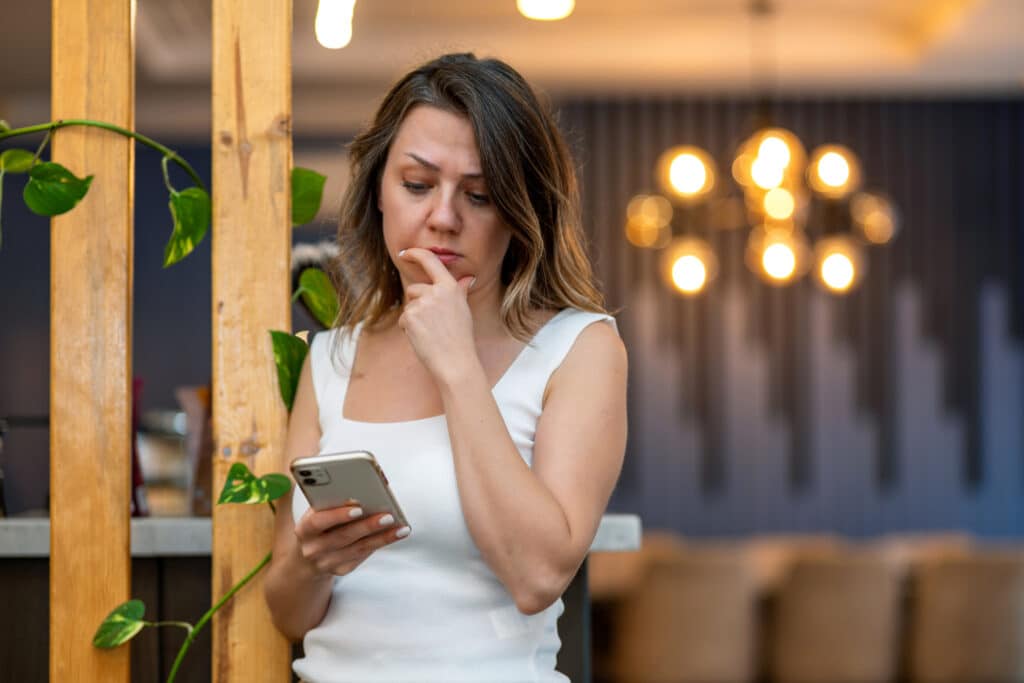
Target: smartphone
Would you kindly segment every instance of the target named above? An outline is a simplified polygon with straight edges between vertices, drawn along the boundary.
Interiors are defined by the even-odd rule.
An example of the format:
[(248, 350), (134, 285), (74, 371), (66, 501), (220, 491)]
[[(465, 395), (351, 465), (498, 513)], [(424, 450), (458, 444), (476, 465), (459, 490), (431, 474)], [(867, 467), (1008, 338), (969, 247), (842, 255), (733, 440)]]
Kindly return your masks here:
[(388, 484), (387, 478), (373, 455), (365, 450), (325, 454), (297, 459), (290, 465), (292, 473), (312, 508), (319, 511), (341, 506), (352, 500), (357, 500), (366, 515), (388, 512), (394, 516), (397, 527), (408, 526), (408, 522)]

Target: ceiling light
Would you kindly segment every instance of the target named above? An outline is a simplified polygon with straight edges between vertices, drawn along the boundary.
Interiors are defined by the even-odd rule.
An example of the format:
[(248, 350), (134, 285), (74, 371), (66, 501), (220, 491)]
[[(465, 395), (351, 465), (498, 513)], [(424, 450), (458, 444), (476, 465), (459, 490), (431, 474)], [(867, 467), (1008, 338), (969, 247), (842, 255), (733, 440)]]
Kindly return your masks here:
[(678, 294), (689, 296), (700, 293), (717, 276), (718, 264), (716, 256), (708, 243), (702, 239), (691, 237), (681, 237), (670, 243), (662, 254), (662, 268), (664, 277), (667, 283)]
[(845, 293), (855, 286), (864, 276), (866, 265), (863, 255), (863, 248), (853, 239), (846, 235), (838, 235), (821, 240), (815, 247), (815, 275), (820, 284), (826, 289), (834, 293)]
[(517, 0), (517, 8), (525, 18), (542, 21), (552, 21), (564, 19), (573, 12), (575, 4), (574, 0)]
[(330, 49), (342, 49), (350, 43), (352, 36), (352, 22), (355, 4), (356, 0), (320, 0), (315, 19), (315, 35), (318, 42), (324, 47)]
[(687, 202), (702, 199), (714, 188), (717, 176), (712, 158), (702, 149), (692, 146), (677, 146), (666, 151), (659, 157), (657, 174), (659, 184), (665, 193)]

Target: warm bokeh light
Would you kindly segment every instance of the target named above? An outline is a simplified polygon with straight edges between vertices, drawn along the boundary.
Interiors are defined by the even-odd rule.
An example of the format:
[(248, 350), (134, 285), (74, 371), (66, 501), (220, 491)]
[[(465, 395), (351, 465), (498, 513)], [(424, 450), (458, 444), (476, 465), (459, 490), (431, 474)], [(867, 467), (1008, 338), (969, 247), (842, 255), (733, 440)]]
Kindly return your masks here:
[(665, 282), (677, 293), (684, 296), (691, 296), (702, 292), (717, 274), (718, 262), (713, 250), (705, 240), (693, 237), (680, 237), (670, 243), (662, 255), (661, 267)]
[(755, 184), (759, 187), (765, 190), (769, 190), (780, 185), (784, 178), (784, 167), (775, 165), (766, 159), (759, 157), (753, 161), (751, 168), (751, 176)]
[(768, 275), (777, 280), (786, 280), (794, 275), (796, 263), (796, 257), (792, 248), (784, 243), (776, 243), (768, 246), (764, 251), (761, 259), (764, 270)]
[(875, 194), (864, 192), (860, 192), (853, 197), (850, 204), (851, 214), (854, 224), (866, 240), (874, 244), (886, 244), (893, 239), (898, 229), (898, 220), (891, 202), (885, 198)]
[(352, 21), (356, 0), (320, 0), (314, 23), (315, 36), (318, 42), (324, 47), (330, 49), (341, 49), (348, 45), (352, 38)]
[(517, 8), (523, 16), (529, 19), (544, 21), (553, 21), (566, 18), (573, 12), (575, 4), (574, 0), (517, 0)]
[(810, 248), (806, 234), (791, 222), (760, 225), (752, 229), (747, 241), (745, 253), (745, 260), (749, 268), (767, 282), (777, 285), (785, 284), (803, 275), (810, 266)]
[(789, 220), (793, 215), (796, 204), (792, 193), (784, 188), (778, 187), (770, 190), (766, 193), (763, 202), (763, 207), (766, 214), (771, 218), (775, 220)]
[(716, 175), (714, 164), (710, 156), (703, 150), (697, 147), (687, 145), (672, 148), (663, 153), (658, 162), (658, 181), (664, 192), (685, 201), (695, 201), (703, 199), (714, 187)]
[(781, 136), (774, 134), (769, 134), (763, 138), (758, 148), (757, 156), (771, 165), (784, 169), (787, 167), (791, 159), (791, 153), (789, 147), (786, 142)]
[[(692, 145), (675, 146), (661, 153), (655, 171), (660, 195), (638, 195), (629, 202), (625, 229), (628, 240), (636, 246), (661, 250), (659, 271), (666, 285), (681, 295), (703, 291), (717, 274), (718, 263), (714, 253), (705, 241), (691, 237), (672, 238), (677, 227), (692, 235), (698, 231), (749, 228), (742, 257), (748, 269), (773, 286), (783, 286), (812, 272), (822, 287), (838, 294), (856, 287), (866, 271), (866, 243), (883, 244), (891, 240), (899, 228), (898, 216), (887, 198), (859, 190), (861, 179), (860, 159), (848, 148), (834, 143), (818, 147), (810, 156), (798, 136), (783, 128), (765, 126), (740, 143), (729, 169), (741, 192), (734, 187), (716, 187), (718, 169), (707, 151)], [(824, 224), (815, 226), (813, 250), (806, 227), (810, 216)], [(673, 207), (683, 212), (684, 225), (672, 226)], [(821, 198), (835, 202), (818, 211)], [(849, 222), (842, 216), (849, 198)]]
[(853, 263), (847, 255), (837, 252), (828, 255), (821, 264), (820, 271), (820, 276), (823, 282), (831, 289), (835, 291), (847, 291), (854, 281), (855, 269)]
[(672, 266), (671, 273), (672, 279), (678, 290), (687, 293), (696, 293), (703, 288), (707, 278), (707, 270), (704, 264), (698, 256), (690, 254), (682, 256), (676, 260)]
[(662, 225), (640, 218), (627, 220), (625, 227), (625, 233), (628, 241), (636, 247), (657, 249), (666, 245), (671, 236), (671, 231), (668, 225)]
[(841, 199), (857, 189), (860, 183), (859, 162), (854, 154), (848, 148), (838, 145), (825, 145), (815, 150), (808, 168), (807, 179), (808, 183), (816, 192), (832, 199)]
[(700, 191), (704, 186), (707, 180), (707, 172), (704, 165), (699, 158), (692, 154), (687, 153), (678, 156), (671, 161), (669, 172), (670, 183), (680, 194), (691, 195)]
[(831, 187), (837, 188), (841, 187), (848, 182), (850, 175), (850, 169), (849, 164), (843, 156), (836, 152), (828, 152), (819, 160), (816, 166), (816, 171), (822, 182)]
[(863, 246), (855, 239), (847, 235), (837, 235), (820, 240), (815, 246), (815, 277), (823, 288), (833, 293), (840, 294), (850, 291), (862, 278), (866, 269), (866, 262), (863, 255)]
[(670, 224), (673, 212), (671, 204), (667, 199), (659, 195), (647, 195), (641, 194), (633, 197), (627, 205), (627, 221), (625, 227), (626, 236), (628, 241), (635, 246), (643, 248), (659, 248), (665, 246), (670, 238)]
[(751, 176), (751, 168), (755, 158), (755, 155), (745, 152), (741, 152), (734, 160), (731, 168), (733, 177), (741, 187), (747, 187), (753, 183)]
[(627, 218), (640, 218), (651, 221), (659, 225), (665, 225), (671, 221), (673, 213), (671, 204), (666, 198), (659, 195), (636, 195), (627, 206)]

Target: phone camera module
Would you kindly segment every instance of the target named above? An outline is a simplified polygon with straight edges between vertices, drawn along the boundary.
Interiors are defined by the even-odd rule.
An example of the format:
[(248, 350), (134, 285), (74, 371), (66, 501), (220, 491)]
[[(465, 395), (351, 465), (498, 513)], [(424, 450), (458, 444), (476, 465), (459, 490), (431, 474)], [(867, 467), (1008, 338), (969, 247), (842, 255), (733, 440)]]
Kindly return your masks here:
[[(315, 485), (317, 484), (317, 480), (315, 478), (311, 477), (305, 477), (303, 481), (305, 484), (310, 485)], [(299, 473), (302, 474), (308, 474), (308, 472), (303, 472), (305, 473)]]
[(300, 476), (305, 477), (310, 477), (313, 473), (309, 470), (300, 470), (299, 472)]

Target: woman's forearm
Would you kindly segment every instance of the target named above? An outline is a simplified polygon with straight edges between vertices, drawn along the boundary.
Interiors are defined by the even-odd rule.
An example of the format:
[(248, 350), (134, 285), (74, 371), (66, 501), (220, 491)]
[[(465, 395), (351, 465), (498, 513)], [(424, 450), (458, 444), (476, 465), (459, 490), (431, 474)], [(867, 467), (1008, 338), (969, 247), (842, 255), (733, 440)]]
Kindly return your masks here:
[(297, 546), (279, 554), (276, 550), (268, 571), (264, 586), (265, 597), (274, 623), (280, 632), (293, 642), (301, 640), (307, 632), (323, 620), (330, 602), (334, 577), (313, 572), (301, 556)]
[(552, 493), (525, 463), (514, 444), (492, 394), (484, 370), (477, 365), (460, 373), (458, 377), (439, 383), (446, 413), (460, 498), (468, 529), (485, 561), (511, 593), (521, 611), (531, 613), (542, 610), (560, 595), (576, 570), (572, 533), (564, 511)]

